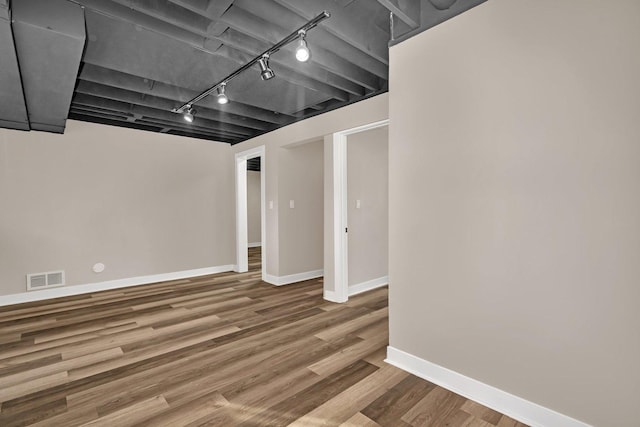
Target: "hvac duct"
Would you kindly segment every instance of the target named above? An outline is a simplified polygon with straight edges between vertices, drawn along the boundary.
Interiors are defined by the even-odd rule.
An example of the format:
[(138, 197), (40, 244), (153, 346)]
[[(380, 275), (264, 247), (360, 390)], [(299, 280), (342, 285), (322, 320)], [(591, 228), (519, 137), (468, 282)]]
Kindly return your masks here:
[(86, 39), (84, 13), (83, 7), (66, 0), (19, 0), (11, 3), (13, 18), (13, 35), (21, 74), (29, 121), (31, 129), (62, 133), (65, 127)]
[(1, 60), (0, 73), (0, 127), (25, 130), (29, 130), (29, 125), (19, 68), (17, 58), (11, 27), (11, 12), (9, 6), (8, 0), (0, 0), (0, 56)]

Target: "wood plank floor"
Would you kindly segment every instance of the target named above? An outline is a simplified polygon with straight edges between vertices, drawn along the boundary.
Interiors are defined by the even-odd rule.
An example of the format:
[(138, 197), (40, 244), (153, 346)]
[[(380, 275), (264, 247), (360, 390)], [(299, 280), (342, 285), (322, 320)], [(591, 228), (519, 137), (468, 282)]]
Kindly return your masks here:
[(250, 272), (241, 274), (228, 273), (96, 293), (0, 308), (0, 426), (190, 426), (382, 426), (523, 427), (521, 423), (382, 362), (388, 342), (387, 289), (379, 289), (352, 298), (346, 305), (323, 301), (321, 279), (277, 288), (260, 281), (260, 254), (258, 248), (250, 250)]

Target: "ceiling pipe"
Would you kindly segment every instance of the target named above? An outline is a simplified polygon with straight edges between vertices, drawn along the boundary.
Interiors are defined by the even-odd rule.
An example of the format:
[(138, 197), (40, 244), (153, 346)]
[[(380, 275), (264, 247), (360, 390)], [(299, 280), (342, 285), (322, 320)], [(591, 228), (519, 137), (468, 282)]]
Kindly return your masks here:
[(250, 68), (257, 63), (262, 60), (265, 56), (268, 57), (274, 53), (278, 52), (282, 47), (294, 41), (299, 39), (299, 35), (301, 31), (307, 32), (315, 27), (322, 21), (331, 16), (329, 12), (324, 11), (318, 15), (280, 41), (270, 48), (256, 56), (250, 61), (230, 74), (208, 89), (183, 104), (179, 107), (172, 110), (172, 112), (181, 114), (198, 102), (216, 91), (221, 85), (226, 84), (243, 72)]

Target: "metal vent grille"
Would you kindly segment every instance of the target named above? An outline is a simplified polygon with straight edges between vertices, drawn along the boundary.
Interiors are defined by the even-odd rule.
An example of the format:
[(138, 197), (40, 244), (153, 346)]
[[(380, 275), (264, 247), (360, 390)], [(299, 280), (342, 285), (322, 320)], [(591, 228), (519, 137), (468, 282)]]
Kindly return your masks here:
[(46, 287), (47, 283), (47, 278), (46, 274), (37, 274), (35, 275), (30, 275), (29, 279), (28, 280), (28, 286), (32, 289), (41, 288)]
[(27, 290), (38, 290), (53, 287), (64, 286), (64, 271), (55, 271), (53, 272), (39, 273), (27, 274)]

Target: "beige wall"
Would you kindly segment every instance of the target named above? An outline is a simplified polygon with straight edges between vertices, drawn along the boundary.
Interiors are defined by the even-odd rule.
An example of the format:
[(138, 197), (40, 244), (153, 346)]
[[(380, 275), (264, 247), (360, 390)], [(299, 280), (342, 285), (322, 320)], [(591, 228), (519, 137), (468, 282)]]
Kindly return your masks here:
[[(323, 268), (323, 151), (322, 139), (290, 148), (280, 148), (279, 153), (279, 192), (280, 274), (282, 276), (319, 270)], [(294, 203), (294, 209), (290, 208), (291, 199)]]
[[(72, 285), (231, 264), (235, 264), (233, 160), (230, 147), (226, 144), (74, 121), (68, 121), (65, 135), (36, 132), (23, 132), (0, 129), (0, 295), (25, 292), (25, 274), (65, 269), (67, 284)], [(92, 266), (98, 262), (104, 263), (107, 269), (101, 274), (93, 273)]]
[[(388, 94), (382, 94), (337, 110), (332, 111), (310, 118), (303, 120), (236, 145), (231, 148), (233, 153), (241, 152), (259, 146), (265, 146), (264, 171), (267, 206), (272, 200), (274, 209), (266, 209), (266, 266), (267, 274), (275, 276), (282, 276), (280, 270), (281, 262), (284, 267), (289, 264), (289, 260), (280, 260), (279, 242), (280, 238), (278, 216), (280, 211), (279, 182), (279, 148), (295, 144), (316, 140), (332, 133), (378, 121), (388, 118)], [(327, 268), (333, 268), (326, 261), (327, 254), (325, 254), (324, 270), (326, 275)], [(325, 248), (327, 239), (332, 243), (332, 235), (325, 235)], [(325, 202), (324, 209), (332, 209), (332, 199), (328, 206)], [(332, 173), (330, 168), (324, 175), (326, 177)]]
[[(383, 278), (388, 274), (388, 128), (387, 126), (347, 136), (347, 184), (348, 206), (347, 210), (348, 226), (348, 285), (355, 285), (372, 280)], [(360, 199), (360, 208), (356, 207)]]
[(248, 244), (261, 243), (261, 180), (261, 173), (258, 171), (247, 171), (247, 210), (248, 232)]
[(493, 0), (391, 49), (390, 112), (390, 345), (595, 426), (638, 426), (640, 338), (640, 117), (640, 2), (633, 0), (608, 1), (600, 0)]

